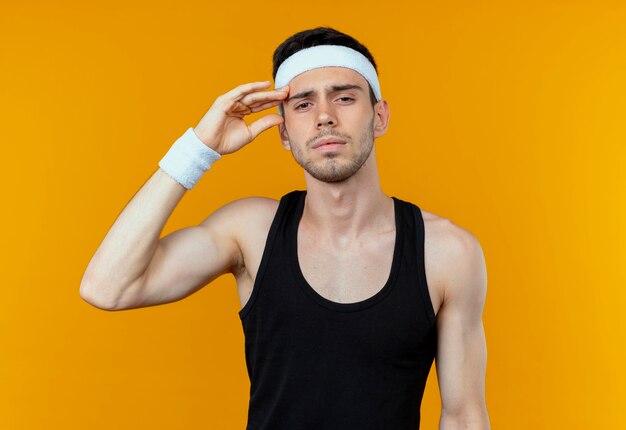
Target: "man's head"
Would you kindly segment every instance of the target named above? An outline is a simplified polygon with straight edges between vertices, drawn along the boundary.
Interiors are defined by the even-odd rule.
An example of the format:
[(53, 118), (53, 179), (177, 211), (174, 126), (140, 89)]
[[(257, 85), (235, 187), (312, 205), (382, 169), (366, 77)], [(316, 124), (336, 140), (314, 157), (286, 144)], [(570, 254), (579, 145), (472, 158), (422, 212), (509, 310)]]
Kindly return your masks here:
[[(373, 57), (368, 48), (352, 37), (339, 31), (329, 27), (319, 27), (312, 29), (299, 32), (291, 36), (278, 46), (274, 52), (273, 57), (273, 70), (272, 75), (274, 80), (278, 70), (285, 60), (297, 52), (311, 47), (327, 45), (344, 46), (352, 49), (363, 55), (372, 65), (375, 73), (377, 73), (377, 66)], [(372, 85), (368, 85), (371, 104), (374, 106), (378, 100), (371, 86)]]
[[(280, 109), (285, 121), (279, 127), (282, 141), (286, 149), (290, 149), (297, 162), (312, 176), (324, 182), (339, 182), (347, 179), (356, 173), (370, 156), (375, 138), (385, 134), (389, 116), (388, 106), (381, 96), (375, 61), (368, 49), (352, 37), (331, 28), (320, 27), (297, 33), (283, 42), (275, 51), (273, 73), (276, 87), (289, 84), (289, 94)], [(328, 140), (337, 141), (336, 145), (328, 144)]]

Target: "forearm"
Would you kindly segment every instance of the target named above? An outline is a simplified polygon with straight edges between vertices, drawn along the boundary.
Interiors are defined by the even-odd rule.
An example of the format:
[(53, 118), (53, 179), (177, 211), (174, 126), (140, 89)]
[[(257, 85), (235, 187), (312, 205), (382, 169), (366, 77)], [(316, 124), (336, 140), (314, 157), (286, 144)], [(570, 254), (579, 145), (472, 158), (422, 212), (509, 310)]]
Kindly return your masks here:
[(89, 263), (82, 279), (80, 291), (82, 297), (105, 307), (111, 307), (119, 297), (122, 290), (143, 275), (155, 253), (162, 229), (175, 208), (185, 194), (186, 188), (166, 174), (162, 169), (158, 168), (155, 172), (130, 201), (115, 221)]

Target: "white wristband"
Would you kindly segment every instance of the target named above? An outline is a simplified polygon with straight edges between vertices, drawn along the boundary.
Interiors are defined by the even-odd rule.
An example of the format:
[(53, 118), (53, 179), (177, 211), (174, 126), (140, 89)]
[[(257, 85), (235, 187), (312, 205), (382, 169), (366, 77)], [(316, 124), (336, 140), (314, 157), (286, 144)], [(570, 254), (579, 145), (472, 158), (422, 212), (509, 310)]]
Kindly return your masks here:
[(177, 139), (167, 153), (160, 161), (158, 165), (167, 174), (186, 188), (191, 189), (214, 162), (220, 159), (221, 155), (209, 147), (201, 141), (192, 128), (189, 128), (181, 137)]

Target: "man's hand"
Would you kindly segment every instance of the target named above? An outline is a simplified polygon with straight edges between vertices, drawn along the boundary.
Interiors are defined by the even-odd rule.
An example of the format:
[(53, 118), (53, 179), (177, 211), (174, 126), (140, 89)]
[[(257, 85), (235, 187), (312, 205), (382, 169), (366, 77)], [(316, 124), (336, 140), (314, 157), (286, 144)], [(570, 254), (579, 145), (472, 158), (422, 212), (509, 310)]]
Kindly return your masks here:
[(259, 91), (270, 86), (270, 81), (243, 84), (218, 97), (213, 104), (194, 129), (199, 138), (212, 149), (221, 154), (228, 154), (236, 151), (253, 140), (262, 132), (284, 121), (283, 116), (276, 114), (269, 114), (248, 125), (242, 118), (246, 115), (261, 111), (279, 105), (287, 97), (289, 88), (288, 86), (273, 90)]

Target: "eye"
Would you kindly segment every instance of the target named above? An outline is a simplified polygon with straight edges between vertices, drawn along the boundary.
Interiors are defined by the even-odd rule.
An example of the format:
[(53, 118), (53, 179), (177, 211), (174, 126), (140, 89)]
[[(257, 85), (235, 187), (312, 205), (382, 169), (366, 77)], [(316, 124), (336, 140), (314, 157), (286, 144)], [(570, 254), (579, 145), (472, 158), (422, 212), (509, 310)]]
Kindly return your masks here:
[(337, 100), (344, 101), (351, 101), (355, 100), (351, 97), (345, 96), (341, 97)]
[(303, 103), (296, 105), (295, 108), (297, 110), (301, 110), (301, 108), (306, 107), (305, 105), (311, 104), (308, 102), (303, 102)]

